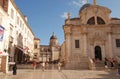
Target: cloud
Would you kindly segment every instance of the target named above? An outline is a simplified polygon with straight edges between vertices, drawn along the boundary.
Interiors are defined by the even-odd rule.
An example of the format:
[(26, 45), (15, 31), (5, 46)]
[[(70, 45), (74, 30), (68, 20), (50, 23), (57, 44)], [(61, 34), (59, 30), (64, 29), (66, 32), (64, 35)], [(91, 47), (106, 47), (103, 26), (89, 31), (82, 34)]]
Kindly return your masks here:
[(88, 1), (89, 0), (82, 0), (82, 4), (86, 4)]
[(81, 0), (77, 0), (79, 1), (72, 1), (72, 4), (76, 6), (80, 7), (82, 3), (81, 4)]
[(75, 0), (77, 1), (72, 1), (72, 4), (78, 7), (82, 7), (80, 6), (88, 2), (88, 0)]
[(68, 12), (64, 12), (61, 16), (62, 18), (67, 19), (68, 17)]

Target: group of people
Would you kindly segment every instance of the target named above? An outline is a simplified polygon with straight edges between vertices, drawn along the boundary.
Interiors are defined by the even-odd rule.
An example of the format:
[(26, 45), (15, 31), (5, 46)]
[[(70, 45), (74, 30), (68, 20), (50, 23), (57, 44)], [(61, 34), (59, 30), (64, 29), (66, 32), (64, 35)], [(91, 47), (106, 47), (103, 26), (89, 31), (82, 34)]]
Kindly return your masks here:
[[(114, 68), (115, 64), (113, 63), (115, 62), (114, 58), (110, 58), (110, 59), (105, 58), (104, 65), (105, 63), (105, 67), (107, 70), (108, 66), (108, 63), (110, 63), (110, 67), (113, 68)], [(120, 64), (119, 63), (117, 69), (119, 76), (120, 74)]]
[[(44, 71), (46, 66), (48, 66), (48, 63), (43, 62), (42, 64), (41, 62), (42, 71)], [(60, 73), (62, 64), (61, 62), (58, 62), (58, 70)], [(37, 64), (36, 62), (33, 62), (33, 67), (35, 71)]]
[[(45, 69), (45, 63), (44, 61), (41, 65), (42, 67), (42, 71), (46, 70)], [(37, 64), (34, 60), (33, 65), (33, 69), (35, 70), (37, 66)]]
[(110, 67), (113, 68), (114, 68), (114, 62), (115, 62), (114, 58), (109, 58), (109, 59), (105, 57), (104, 62), (105, 68), (109, 68), (108, 67), (110, 63)]

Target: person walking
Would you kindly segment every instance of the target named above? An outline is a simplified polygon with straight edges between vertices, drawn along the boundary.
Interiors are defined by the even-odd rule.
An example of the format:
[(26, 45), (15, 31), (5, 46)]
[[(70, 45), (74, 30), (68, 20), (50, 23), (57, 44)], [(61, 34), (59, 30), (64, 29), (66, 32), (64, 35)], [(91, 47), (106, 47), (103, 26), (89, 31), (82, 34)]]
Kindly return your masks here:
[(61, 69), (61, 62), (59, 62), (58, 65), (58, 70), (60, 73)]
[(120, 74), (120, 64), (118, 64), (118, 70), (117, 68), (118, 74), (119, 76)]
[(110, 59), (111, 68), (114, 68), (114, 60), (115, 59), (111, 58)]
[(105, 56), (105, 60), (104, 63), (106, 70), (108, 67), (107, 62), (108, 64), (108, 60)]
[(36, 62), (34, 60), (33, 65), (34, 71), (36, 68)]
[(12, 69), (13, 71), (13, 75), (16, 75), (17, 73), (17, 64), (15, 63)]
[(42, 65), (42, 71), (46, 70), (45, 69), (45, 62), (43, 62)]

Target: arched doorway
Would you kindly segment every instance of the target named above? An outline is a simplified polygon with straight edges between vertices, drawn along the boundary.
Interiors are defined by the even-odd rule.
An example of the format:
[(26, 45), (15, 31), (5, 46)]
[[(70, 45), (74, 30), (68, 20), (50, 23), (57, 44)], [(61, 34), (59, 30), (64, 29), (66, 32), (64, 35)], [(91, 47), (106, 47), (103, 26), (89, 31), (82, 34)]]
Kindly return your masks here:
[(96, 46), (95, 49), (95, 59), (97, 59), (102, 60), (101, 49), (101, 47), (100, 46)]

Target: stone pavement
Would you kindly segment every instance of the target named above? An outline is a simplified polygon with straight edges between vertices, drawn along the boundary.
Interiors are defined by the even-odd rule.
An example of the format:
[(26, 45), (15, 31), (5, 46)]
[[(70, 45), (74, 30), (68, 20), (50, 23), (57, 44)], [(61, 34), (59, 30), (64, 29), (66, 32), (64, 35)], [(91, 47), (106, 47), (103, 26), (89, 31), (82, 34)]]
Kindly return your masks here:
[(0, 79), (120, 79), (120, 75), (117, 74), (117, 70), (116, 69), (112, 70), (114, 69), (108, 71), (100, 70), (63, 70), (60, 72), (57, 71), (59, 70), (45, 70), (43, 73), (43, 71), (39, 69), (35, 70), (29, 69), (22, 69), (17, 71), (17, 75), (12, 75), (12, 72), (7, 73), (9, 74), (4, 74), (0, 72)]
[(64, 79), (120, 79), (120, 74), (119, 76), (116, 69), (112, 70), (63, 70), (62, 73), (66, 78)]

